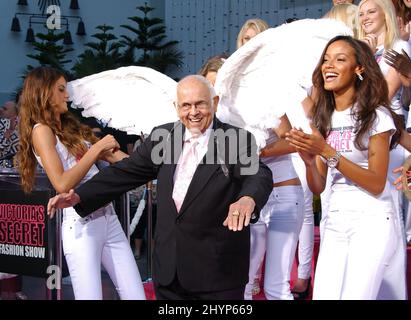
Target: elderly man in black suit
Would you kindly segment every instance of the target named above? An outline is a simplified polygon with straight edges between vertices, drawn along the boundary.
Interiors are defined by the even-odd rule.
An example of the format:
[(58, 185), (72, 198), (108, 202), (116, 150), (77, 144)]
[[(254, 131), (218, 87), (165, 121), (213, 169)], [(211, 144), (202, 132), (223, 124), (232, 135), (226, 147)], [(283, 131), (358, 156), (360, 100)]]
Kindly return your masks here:
[(272, 189), (272, 172), (259, 161), (254, 139), (250, 133), (219, 121), (215, 116), (218, 98), (209, 82), (201, 76), (193, 75), (182, 79), (177, 86), (177, 100), (175, 104), (180, 121), (155, 128), (151, 134), (130, 157), (104, 169), (92, 179), (69, 193), (56, 196), (50, 200), (48, 209), (50, 216), (59, 208), (74, 206), (81, 217), (85, 216), (121, 194), (153, 179), (157, 179), (157, 224), (155, 230), (153, 260), (153, 276), (157, 299), (243, 299), (244, 289), (248, 279), (250, 237), (248, 224), (258, 218), (259, 210), (264, 206)]

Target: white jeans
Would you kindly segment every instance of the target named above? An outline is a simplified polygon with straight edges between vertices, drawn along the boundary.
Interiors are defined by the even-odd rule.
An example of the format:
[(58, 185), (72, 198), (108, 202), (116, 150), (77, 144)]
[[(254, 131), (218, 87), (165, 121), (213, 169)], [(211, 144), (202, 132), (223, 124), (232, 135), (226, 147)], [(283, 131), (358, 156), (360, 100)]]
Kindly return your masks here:
[(126, 300), (145, 300), (145, 294), (141, 279), (129, 244), (122, 229), (118, 219), (111, 205), (107, 207), (99, 210), (86, 218), (82, 218), (71, 208), (65, 210), (62, 227), (62, 233), (63, 247), (72, 282), (75, 298), (78, 300), (102, 300), (101, 262), (112, 280), (121, 299)]
[(398, 239), (395, 228), (394, 209), (370, 207), (361, 202), (362, 198), (353, 193), (340, 193), (334, 192), (331, 196), (318, 259), (315, 276), (313, 299), (318, 300), (365, 300), (376, 299), (383, 277), (385, 267), (395, 251)]
[(328, 173), (326, 178), (326, 182), (324, 190), (321, 194), (320, 196), (321, 200), (321, 219), (319, 228), (320, 230), (320, 247), (321, 249), (322, 240), (324, 236), (324, 228), (327, 218), (329, 203), (329, 199), (331, 192), (331, 180), (332, 182), (331, 176), (328, 171)]
[[(251, 296), (250, 291), (255, 278), (260, 266), (264, 253), (262, 248), (266, 247), (266, 256), (264, 280), (264, 290), (266, 298), (271, 300), (275, 299), (292, 300), (293, 296), (291, 293), (289, 284), (291, 269), (295, 254), (297, 243), (303, 219), (303, 191), (301, 186), (285, 186), (274, 188), (266, 204), (260, 214), (259, 225), (252, 226), (252, 231), (256, 235), (257, 243), (252, 244), (252, 248), (250, 264), (249, 282), (246, 287), (245, 299)], [(266, 238), (264, 242), (264, 234), (266, 234)]]
[(252, 291), (254, 284), (255, 279), (259, 279), (261, 271), (261, 267), (266, 249), (267, 225), (260, 220), (250, 226), (250, 256), (249, 277), (249, 281), (245, 287), (244, 298), (246, 300), (252, 300)]
[(312, 261), (314, 245), (314, 226), (313, 203), (313, 194), (309, 188), (306, 179), (306, 168), (304, 163), (300, 156), (296, 153), (293, 153), (291, 158), (295, 169), (301, 182), (304, 194), (304, 219), (299, 236), (298, 245), (298, 279), (309, 279), (312, 271)]
[(251, 227), (251, 252), (250, 259), (249, 280), (245, 290), (245, 300), (252, 300), (251, 292), (254, 280), (257, 276), (264, 256), (264, 252), (266, 252), (265, 270), (264, 277), (264, 290), (266, 298), (270, 300), (278, 299), (285, 300), (293, 300), (289, 284), (292, 265), (295, 255), (298, 238), (300, 232), (303, 219), (303, 204), (304, 200), (303, 191), (301, 186), (285, 186), (274, 188), (266, 204), (261, 212), (259, 221)]
[(406, 207), (403, 200), (404, 196), (402, 192), (396, 189), (392, 182), (398, 177), (398, 174), (394, 174), (392, 170), (402, 165), (405, 159), (405, 151), (402, 146), (398, 146), (390, 152), (390, 162), (388, 175), (388, 179), (395, 206), (395, 217), (397, 230), (395, 231), (399, 237), (394, 255), (393, 255), (385, 269), (382, 283), (377, 298), (379, 300), (407, 300), (407, 282), (406, 278), (407, 266), (407, 252), (406, 237), (404, 223), (404, 206)]

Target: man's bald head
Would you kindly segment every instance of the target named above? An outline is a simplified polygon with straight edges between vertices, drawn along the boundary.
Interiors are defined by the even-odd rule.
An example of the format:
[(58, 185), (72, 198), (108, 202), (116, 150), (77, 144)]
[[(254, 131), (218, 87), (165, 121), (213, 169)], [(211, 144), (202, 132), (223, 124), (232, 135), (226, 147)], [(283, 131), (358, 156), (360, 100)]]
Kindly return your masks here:
[(208, 80), (202, 76), (198, 75), (191, 75), (182, 79), (177, 86), (177, 93), (176, 106), (178, 115), (182, 123), (194, 134), (204, 133), (211, 123), (212, 123), (218, 102), (218, 98), (216, 95), (214, 88)]

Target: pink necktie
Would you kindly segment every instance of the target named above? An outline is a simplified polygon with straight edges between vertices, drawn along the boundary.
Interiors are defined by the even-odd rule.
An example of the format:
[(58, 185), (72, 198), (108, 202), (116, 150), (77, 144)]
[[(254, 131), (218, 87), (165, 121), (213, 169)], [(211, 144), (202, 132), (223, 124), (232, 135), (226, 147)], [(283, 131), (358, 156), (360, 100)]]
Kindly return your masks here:
[(196, 146), (198, 145), (198, 141), (192, 139), (185, 142), (181, 157), (180, 157), (176, 172), (172, 197), (175, 203), (178, 213), (180, 210), (182, 205), (189, 186), (197, 166), (198, 159), (197, 158)]

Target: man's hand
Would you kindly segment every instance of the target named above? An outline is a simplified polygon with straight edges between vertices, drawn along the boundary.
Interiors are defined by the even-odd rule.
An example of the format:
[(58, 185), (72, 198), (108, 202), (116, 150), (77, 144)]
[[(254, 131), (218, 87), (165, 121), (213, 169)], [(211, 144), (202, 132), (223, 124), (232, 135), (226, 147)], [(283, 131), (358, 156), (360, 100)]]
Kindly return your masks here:
[(234, 203), (230, 205), (229, 213), (226, 219), (223, 224), (225, 226), (229, 228), (229, 230), (236, 231), (241, 231), (245, 227), (249, 225), (252, 213), (254, 212), (255, 202), (252, 198), (248, 196), (244, 196)]
[(72, 207), (80, 202), (80, 198), (78, 194), (75, 193), (73, 189), (71, 189), (68, 193), (64, 193), (57, 195), (49, 200), (47, 208), (47, 214), (51, 217), (49, 218), (53, 218), (57, 209), (61, 209), (65, 208)]

